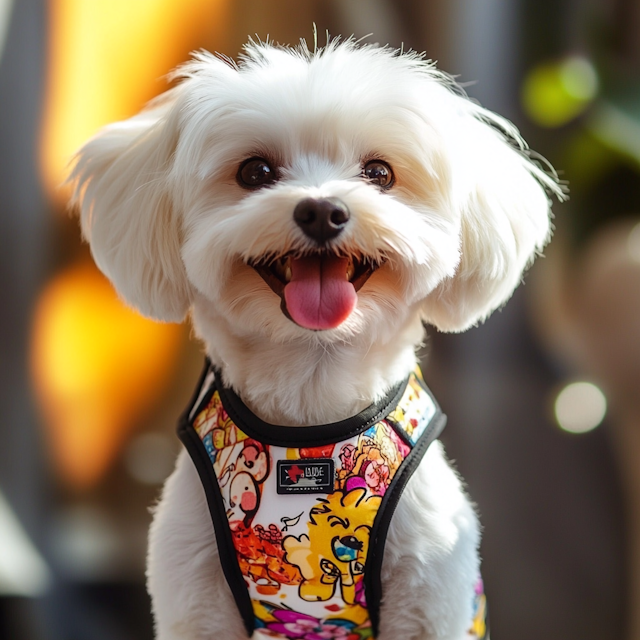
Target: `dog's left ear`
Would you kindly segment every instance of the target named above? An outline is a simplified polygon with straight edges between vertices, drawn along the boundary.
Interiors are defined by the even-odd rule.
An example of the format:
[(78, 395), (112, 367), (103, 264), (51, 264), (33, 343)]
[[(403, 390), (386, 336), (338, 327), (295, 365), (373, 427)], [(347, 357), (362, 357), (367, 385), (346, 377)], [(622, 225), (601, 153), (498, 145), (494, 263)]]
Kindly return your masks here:
[(550, 235), (550, 201), (547, 190), (562, 199), (563, 193), (555, 177), (544, 173), (518, 146), (524, 145), (514, 127), (497, 116), (466, 100), (448, 144), (452, 147), (451, 168), (455, 194), (452, 200), (460, 220), (460, 260), (455, 274), (441, 283), (424, 301), (423, 312), (425, 321), (446, 332), (462, 331), (486, 319), (492, 311), (506, 302), (520, 282), (523, 272), (545, 245)]
[(174, 209), (167, 183), (178, 135), (178, 116), (173, 106), (181, 86), (165, 94), (148, 109), (128, 120), (105, 127), (78, 152), (70, 181), (74, 186), (73, 203), (79, 207), (83, 234), (90, 244), (93, 257), (98, 266), (112, 282), (122, 299), (145, 315), (162, 321), (182, 321), (190, 305), (190, 288), (180, 254), (180, 220)]

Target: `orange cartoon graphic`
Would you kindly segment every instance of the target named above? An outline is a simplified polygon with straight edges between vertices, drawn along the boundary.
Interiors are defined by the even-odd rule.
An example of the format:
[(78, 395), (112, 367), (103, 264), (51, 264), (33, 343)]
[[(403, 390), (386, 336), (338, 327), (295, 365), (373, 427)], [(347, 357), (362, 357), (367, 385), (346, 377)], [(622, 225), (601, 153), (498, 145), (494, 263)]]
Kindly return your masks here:
[(368, 495), (364, 488), (358, 488), (348, 493), (339, 491), (318, 500), (317, 504), (310, 510), (309, 535), (303, 534), (299, 537), (287, 536), (283, 541), (286, 561), (298, 567), (303, 579), (299, 588), (299, 596), (306, 601), (326, 601), (333, 597), (339, 585), (343, 601), (348, 604), (364, 604), (364, 592), (362, 581), (371, 528), (381, 501), (379, 496)]
[(259, 524), (252, 528), (238, 527), (233, 533), (233, 540), (242, 574), (256, 583), (257, 592), (263, 595), (271, 595), (278, 592), (281, 584), (288, 584), (299, 585), (302, 579), (298, 568), (284, 561), (284, 551), (282, 545), (282, 534), (276, 525), (272, 524), (267, 530)]

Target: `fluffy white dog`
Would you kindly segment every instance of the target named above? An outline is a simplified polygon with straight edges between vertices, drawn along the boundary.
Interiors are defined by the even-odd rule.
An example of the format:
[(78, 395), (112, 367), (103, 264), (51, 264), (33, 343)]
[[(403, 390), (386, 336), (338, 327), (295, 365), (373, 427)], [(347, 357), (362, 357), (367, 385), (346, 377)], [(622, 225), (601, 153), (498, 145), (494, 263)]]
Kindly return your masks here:
[[(176, 72), (180, 82), (134, 118), (108, 126), (80, 150), (72, 177), (83, 230), (97, 263), (125, 301), (147, 316), (165, 321), (182, 321), (188, 313), (222, 379), (260, 419), (276, 425), (316, 425), (343, 420), (378, 402), (414, 369), (425, 322), (443, 331), (462, 331), (480, 322), (509, 298), (526, 268), (550, 236), (548, 193), (561, 194), (556, 181), (530, 161), (518, 132), (510, 123), (470, 101), (451, 79), (417, 54), (335, 41), (318, 51), (250, 43), (239, 64), (202, 52)], [(437, 441), (429, 449), (403, 493), (388, 531), (383, 564), (379, 640), (462, 640), (469, 637), (474, 584), (479, 573), (477, 517)], [(150, 533), (148, 577), (158, 640), (237, 640), (248, 636), (223, 573), (204, 492), (193, 463), (184, 451), (163, 490)], [(339, 625), (321, 635), (291, 624), (283, 638), (346, 638)]]

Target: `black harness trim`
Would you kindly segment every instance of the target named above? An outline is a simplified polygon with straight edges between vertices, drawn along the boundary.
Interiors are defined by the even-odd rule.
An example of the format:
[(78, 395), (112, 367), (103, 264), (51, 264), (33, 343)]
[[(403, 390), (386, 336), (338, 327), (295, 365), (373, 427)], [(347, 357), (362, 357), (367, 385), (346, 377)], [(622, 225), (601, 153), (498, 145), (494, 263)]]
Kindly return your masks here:
[[(250, 437), (269, 445), (294, 448), (307, 447), (319, 447), (358, 435), (385, 417), (397, 404), (405, 391), (409, 377), (391, 389), (387, 395), (379, 402), (371, 405), (358, 414), (341, 421), (324, 425), (283, 427), (263, 421), (250, 410), (233, 390), (223, 386), (219, 371), (215, 370), (216, 380), (215, 389), (217, 389), (225, 409), (233, 421)], [(209, 400), (214, 392), (213, 388), (205, 400)]]
[[(380, 617), (380, 609), (383, 599), (383, 593), (381, 581), (381, 571), (387, 535), (391, 520), (406, 485), (418, 466), (432, 442), (437, 439), (444, 428), (448, 419), (439, 409), (432, 420), (399, 468), (383, 498), (371, 531), (369, 549), (365, 565), (365, 591), (374, 637), (378, 636)], [(401, 429), (395, 428), (396, 432), (403, 438), (404, 434)]]

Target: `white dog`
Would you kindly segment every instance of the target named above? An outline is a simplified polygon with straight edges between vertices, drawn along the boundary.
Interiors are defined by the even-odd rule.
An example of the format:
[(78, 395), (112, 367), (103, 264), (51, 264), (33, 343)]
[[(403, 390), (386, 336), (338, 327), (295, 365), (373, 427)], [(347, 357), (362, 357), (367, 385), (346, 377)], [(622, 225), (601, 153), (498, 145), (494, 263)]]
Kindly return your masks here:
[[(451, 79), (417, 54), (335, 41), (318, 51), (250, 43), (239, 64), (201, 52), (176, 73), (181, 81), (136, 117), (107, 127), (80, 150), (73, 174), (83, 230), (97, 263), (126, 301), (146, 315), (164, 321), (182, 321), (188, 312), (217, 374), (216, 383), (245, 413), (284, 429), (342, 421), (382, 402), (416, 367), (415, 351), (423, 338), (423, 322), (454, 333), (477, 324), (508, 299), (550, 234), (548, 192), (561, 195), (556, 181), (530, 161), (518, 132), (510, 123), (470, 101)], [(341, 606), (355, 610), (367, 541), (355, 534), (330, 540), (335, 558), (320, 555), (320, 570), (314, 575), (313, 534), (334, 500), (347, 494), (328, 492), (299, 524), (301, 533), (281, 540), (288, 526), (250, 530), (269, 465), (268, 445), (240, 446), (241, 430), (225, 451), (237, 446), (233, 463), (198, 469), (183, 451), (156, 510), (150, 536), (148, 576), (158, 640), (241, 640), (251, 632), (221, 568), (234, 555), (231, 546), (220, 553), (199, 475), (214, 467), (229, 522), (222, 537), (249, 531), (274, 544), (271, 550), (289, 577), (273, 578), (270, 564), (249, 558), (240, 569), (245, 583), (260, 594), (278, 592), (284, 604), (252, 599), (258, 629), (253, 636), (315, 640), (324, 638), (396, 640), (468, 640), (479, 563), (477, 518), (438, 441), (430, 447), (403, 492), (389, 526), (381, 572), (382, 594), (378, 625), (331, 616)], [(306, 601), (315, 584), (328, 617), (323, 621), (284, 606), (292, 588)], [(362, 504), (384, 494), (361, 484)], [(359, 445), (340, 449), (355, 465)], [(385, 457), (366, 467), (385, 475)], [(332, 523), (347, 528), (348, 518), (335, 516)], [(216, 409), (217, 428), (227, 415)]]

